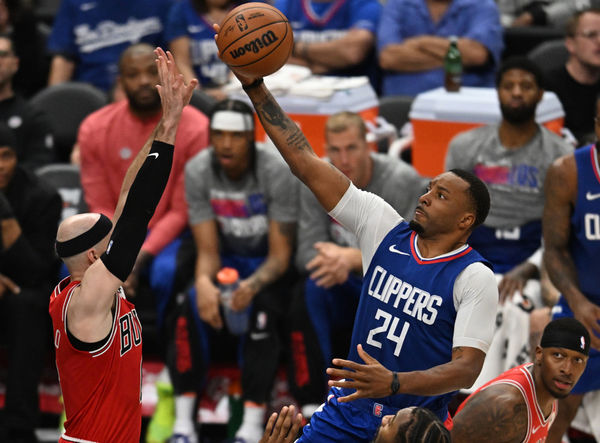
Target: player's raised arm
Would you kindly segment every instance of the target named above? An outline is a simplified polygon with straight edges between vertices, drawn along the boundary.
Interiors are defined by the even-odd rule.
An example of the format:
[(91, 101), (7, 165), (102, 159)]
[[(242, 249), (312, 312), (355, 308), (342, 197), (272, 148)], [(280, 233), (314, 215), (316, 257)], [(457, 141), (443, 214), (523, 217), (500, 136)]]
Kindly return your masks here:
[[(230, 66), (230, 68), (238, 78), (251, 101), (265, 130), (295, 175), (311, 189), (323, 207), (328, 211), (334, 208), (349, 187), (350, 182), (348, 178), (336, 168), (316, 155), (304, 135), (297, 126), (286, 114), (264, 84), (262, 78), (245, 75)], [(215, 30), (219, 33), (219, 25), (214, 25)]]
[[(92, 228), (107, 236), (98, 238), (99, 243), (85, 252), (84, 256), (62, 255), (73, 279), (81, 281), (78, 297), (74, 298), (68, 309), (69, 329), (78, 339), (90, 342), (101, 339), (110, 328), (110, 309), (113, 303), (115, 290), (127, 279), (147, 233), (147, 226), (164, 191), (171, 169), (176, 131), (183, 108), (189, 102), (195, 82), (185, 85), (182, 76), (177, 72), (172, 55), (157, 49), (159, 73), (161, 83), (158, 87), (161, 98), (163, 114), (155, 130), (128, 170), (122, 188), (114, 219), (115, 223), (110, 235), (107, 230)], [(66, 219), (59, 228), (57, 249), (74, 248), (72, 231), (88, 217), (94, 217), (94, 213)], [(111, 226), (106, 218), (102, 226)]]
[[(161, 84), (157, 86), (162, 105), (162, 115), (161, 119), (142, 148), (138, 153), (129, 167), (123, 180), (118, 201), (113, 218), (115, 224), (120, 216), (128, 194), (136, 176), (150, 152), (154, 141), (161, 142), (174, 145), (176, 132), (183, 107), (189, 102), (193, 88), (198, 84), (195, 78), (187, 85), (183, 82), (176, 67), (175, 62), (171, 53), (166, 53), (158, 47), (155, 51)], [(174, 92), (181, 91), (179, 95)]]

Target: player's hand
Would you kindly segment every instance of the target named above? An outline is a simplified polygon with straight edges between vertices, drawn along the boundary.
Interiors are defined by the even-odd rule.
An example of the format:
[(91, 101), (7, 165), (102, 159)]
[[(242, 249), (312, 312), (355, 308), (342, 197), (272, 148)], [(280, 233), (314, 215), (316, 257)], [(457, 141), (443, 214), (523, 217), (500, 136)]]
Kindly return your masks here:
[(596, 305), (588, 300), (584, 295), (577, 298), (576, 303), (573, 303), (573, 307), (569, 304), (574, 314), (574, 317), (582, 323), (588, 330), (590, 334), (591, 341), (590, 346), (600, 351), (600, 306)]
[(161, 99), (164, 120), (169, 121), (178, 119), (184, 107), (189, 103), (194, 90), (198, 84), (198, 79), (192, 79), (186, 86), (183, 75), (179, 71), (172, 55), (170, 51), (165, 52), (159, 47), (154, 50), (157, 57), (157, 64), (160, 84), (156, 86)]
[(333, 364), (347, 369), (327, 368), (327, 373), (330, 377), (338, 380), (329, 380), (328, 385), (343, 388), (357, 389), (355, 392), (347, 396), (338, 398), (338, 402), (347, 402), (361, 398), (381, 398), (391, 395), (391, 385), (393, 378), (393, 373), (368, 354), (359, 343), (357, 347), (358, 354), (365, 363), (364, 365), (352, 361), (336, 358), (332, 360)]
[(291, 405), (289, 406), (283, 406), (279, 415), (275, 412), (271, 415), (267, 423), (264, 434), (259, 443), (290, 443), (296, 440), (298, 432), (300, 428), (302, 420), (302, 413), (295, 414), (295, 407)]
[[(228, 65), (229, 68), (238, 79), (242, 85), (249, 85), (260, 77), (248, 75), (240, 72), (234, 67)], [(213, 28), (216, 33), (214, 37), (216, 42), (218, 36), (219, 31), (220, 33), (220, 26), (217, 24), (213, 24)]]
[(20, 288), (13, 280), (2, 274), (0, 274), (0, 300), (6, 293), (18, 294), (22, 291)]
[(538, 273), (537, 266), (529, 262), (523, 262), (506, 273), (504, 275), (498, 286), (499, 294), (500, 298), (499, 299), (500, 304), (503, 304), (507, 299), (511, 299), (516, 292), (521, 294), (528, 280), (535, 277)]
[(223, 326), (223, 322), (219, 311), (220, 295), (219, 289), (207, 278), (200, 277), (195, 281), (196, 297), (196, 301), (200, 318), (212, 327), (216, 329), (221, 329)]
[(306, 268), (310, 272), (310, 278), (314, 280), (317, 286), (323, 287), (327, 289), (335, 285), (344, 284), (347, 280), (352, 267), (346, 257), (346, 249), (330, 242), (316, 242), (314, 246), (318, 253), (312, 260), (307, 263)]
[(252, 301), (257, 292), (256, 288), (250, 283), (249, 279), (240, 280), (238, 288), (234, 291), (231, 304), (231, 308), (236, 311), (240, 311), (246, 309)]

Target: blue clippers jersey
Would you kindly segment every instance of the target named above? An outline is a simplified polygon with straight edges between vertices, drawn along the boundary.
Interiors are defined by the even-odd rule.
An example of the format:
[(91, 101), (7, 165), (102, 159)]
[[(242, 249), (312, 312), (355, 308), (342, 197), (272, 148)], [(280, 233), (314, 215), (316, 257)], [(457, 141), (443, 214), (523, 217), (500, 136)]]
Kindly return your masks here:
[[(388, 233), (378, 247), (363, 280), (363, 287), (355, 321), (349, 359), (363, 364), (355, 348), (360, 343), (366, 351), (388, 369), (398, 372), (425, 370), (451, 361), (454, 326), (456, 315), (453, 299), (453, 289), (456, 278), (467, 266), (475, 262), (482, 262), (489, 265), (475, 250), (468, 246), (449, 256), (436, 259), (420, 259), (416, 251), (416, 233), (404, 221)], [(453, 393), (449, 393), (441, 396), (419, 396), (402, 394), (374, 400), (364, 399), (353, 401), (356, 406), (363, 409), (370, 408), (376, 403), (395, 408), (414, 406), (428, 407), (444, 421), (447, 414), (447, 405)], [(344, 389), (344, 395), (350, 394), (354, 390)]]
[(215, 32), (211, 25), (196, 10), (190, 0), (184, 0), (174, 4), (170, 12), (165, 32), (166, 38), (169, 43), (180, 37), (190, 37), (190, 59), (200, 84), (204, 87), (214, 87), (224, 85), (229, 80), (229, 68), (218, 58), (218, 50), (214, 38)]
[(600, 257), (600, 167), (597, 152), (593, 144), (575, 151), (578, 181), (577, 186), (578, 191), (574, 211), (571, 218), (572, 228), (570, 242), (570, 251), (577, 270), (580, 290), (596, 305), (600, 305), (600, 279), (598, 275), (598, 257)]

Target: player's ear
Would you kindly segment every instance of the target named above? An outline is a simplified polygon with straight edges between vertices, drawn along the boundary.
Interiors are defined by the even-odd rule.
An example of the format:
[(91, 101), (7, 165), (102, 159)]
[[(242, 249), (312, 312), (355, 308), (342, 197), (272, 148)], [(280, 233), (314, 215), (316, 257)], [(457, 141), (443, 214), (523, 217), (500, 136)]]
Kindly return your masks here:
[(536, 346), (535, 355), (535, 364), (536, 366), (540, 366), (542, 361), (543, 353), (543, 349), (538, 345)]
[(462, 230), (468, 230), (472, 228), (475, 222), (475, 214), (472, 212), (467, 212), (462, 215), (462, 216), (459, 221), (459, 228)]
[(87, 251), (86, 255), (90, 263), (94, 263), (98, 258), (97, 253), (96, 255), (96, 250), (92, 248)]

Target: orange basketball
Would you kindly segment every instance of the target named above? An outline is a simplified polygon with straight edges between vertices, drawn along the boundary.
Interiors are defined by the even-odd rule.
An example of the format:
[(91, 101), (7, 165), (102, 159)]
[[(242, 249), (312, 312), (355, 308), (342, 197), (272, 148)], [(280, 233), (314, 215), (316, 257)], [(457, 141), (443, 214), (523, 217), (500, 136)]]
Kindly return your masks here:
[(291, 53), (293, 46), (293, 33), (288, 20), (278, 9), (265, 3), (252, 2), (238, 6), (229, 13), (221, 24), (216, 43), (219, 50), (219, 55), (226, 64), (246, 74), (263, 77), (275, 72), (285, 64)]

